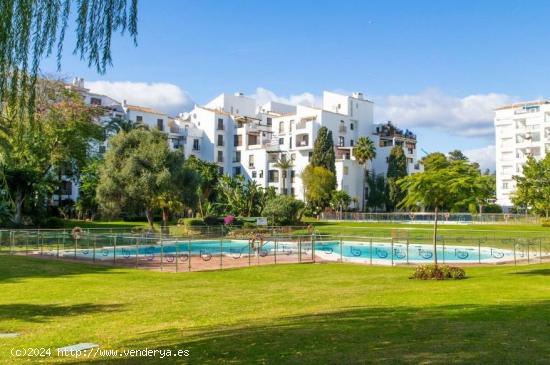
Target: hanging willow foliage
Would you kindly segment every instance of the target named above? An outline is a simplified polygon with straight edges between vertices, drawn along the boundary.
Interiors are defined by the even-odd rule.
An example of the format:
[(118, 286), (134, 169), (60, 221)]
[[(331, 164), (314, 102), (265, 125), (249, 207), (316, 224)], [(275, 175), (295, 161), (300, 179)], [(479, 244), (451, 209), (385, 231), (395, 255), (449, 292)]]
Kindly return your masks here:
[(21, 113), (33, 114), (35, 103), (35, 87), (41, 60), (56, 52), (58, 70), (61, 66), (61, 58), (66, 30), (74, 5), (76, 26), (76, 42), (74, 53), (87, 62), (89, 67), (95, 67), (99, 73), (104, 73), (107, 66), (112, 64), (111, 51), (111, 41), (113, 33), (120, 32), (121, 36), (127, 31), (137, 45), (137, 0), (0, 0), (0, 102)]

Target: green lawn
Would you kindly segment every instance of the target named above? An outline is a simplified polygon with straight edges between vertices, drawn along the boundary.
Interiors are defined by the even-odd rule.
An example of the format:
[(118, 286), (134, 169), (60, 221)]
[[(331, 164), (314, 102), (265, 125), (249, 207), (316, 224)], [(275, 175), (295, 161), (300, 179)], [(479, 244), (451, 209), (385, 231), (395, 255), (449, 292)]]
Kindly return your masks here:
[[(4, 363), (18, 362), (9, 355), (11, 348), (34, 347), (58, 347), (79, 342), (95, 342), (106, 348), (190, 349), (190, 358), (147, 359), (147, 363), (243, 364), (320, 364), (397, 363), (548, 364), (550, 354), (550, 265), (473, 267), (467, 269), (468, 279), (462, 281), (428, 282), (408, 280), (411, 269), (339, 264), (262, 266), (236, 270), (174, 274), (76, 264), (10, 256), (0, 256), (0, 332), (19, 331), (22, 337), (11, 339), (0, 339), (0, 361)], [(68, 359), (52, 358), (43, 362), (144, 363), (144, 359)]]

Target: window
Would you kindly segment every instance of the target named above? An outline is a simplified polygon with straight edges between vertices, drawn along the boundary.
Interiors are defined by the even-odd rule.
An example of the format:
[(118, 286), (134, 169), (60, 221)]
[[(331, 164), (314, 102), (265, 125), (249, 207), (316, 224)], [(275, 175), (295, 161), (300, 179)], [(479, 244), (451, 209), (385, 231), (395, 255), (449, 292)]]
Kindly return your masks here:
[(294, 129), (294, 120), (291, 120), (289, 126), (289, 132), (292, 132)]
[(344, 175), (348, 175), (349, 173), (349, 168), (348, 166), (344, 166), (343, 169), (343, 173)]
[(252, 177), (253, 178), (257, 178), (257, 172), (256, 171), (252, 171), (252, 175), (251, 173)]
[(504, 190), (505, 189), (508, 189), (509, 187), (509, 186), (508, 182), (503, 182), (502, 186)]
[(289, 148), (292, 148), (292, 137), (289, 137)]
[(259, 178), (263, 178), (263, 174), (264, 176), (263, 171), (264, 170), (260, 170), (259, 173)]
[(217, 136), (217, 146), (224, 146), (223, 134), (222, 136), (221, 134)]
[(59, 194), (62, 195), (71, 195), (72, 193), (72, 182), (70, 181), (62, 181), (59, 188)]
[(219, 163), (223, 162), (223, 151), (218, 151), (217, 154), (217, 162), (221, 162)]
[(220, 166), (219, 165), (218, 170), (219, 174), (222, 175), (224, 174), (224, 168)]
[(95, 105), (99, 106), (102, 105), (101, 98), (91, 97), (90, 103), (91, 105)]
[(310, 162), (313, 154), (313, 152), (309, 152), (308, 155), (308, 162)]
[(233, 161), (235, 163), (237, 163), (241, 161), (241, 151), (236, 151), (234, 156)]
[(106, 146), (104, 145), (100, 145), (99, 148), (99, 153), (102, 154), (106, 152)]
[(270, 117), (268, 117), (266, 121), (267, 121), (267, 126), (272, 126), (272, 118)]
[(258, 143), (258, 137), (257, 135), (249, 134), (248, 137), (248, 145), (257, 145)]
[(224, 130), (224, 123), (222, 118), (219, 118), (217, 122), (217, 130)]
[(164, 129), (164, 123), (163, 119), (157, 119), (157, 128), (159, 131), (163, 131)]
[(138, 115), (137, 117), (136, 115), (136, 122), (143, 122), (143, 117)]
[(241, 175), (241, 167), (239, 166), (235, 167), (233, 169), (233, 174), (234, 176)]
[(279, 124), (279, 133), (284, 133), (284, 121), (280, 121)]
[(283, 145), (284, 143), (284, 138), (279, 138), (279, 145)]
[(254, 163), (254, 155), (249, 155), (249, 168), (254, 168), (255, 164)]
[(242, 135), (234, 135), (234, 146), (242, 146)]
[(277, 170), (269, 170), (268, 173), (268, 182), (270, 183), (274, 183), (279, 182), (279, 171)]
[(345, 143), (345, 138), (343, 136), (339, 136), (339, 145), (340, 147), (344, 147)]
[(353, 147), (354, 145), (354, 141), (352, 138), (350, 141), (350, 146)]
[(294, 183), (295, 181), (295, 172), (294, 170), (290, 170), (290, 177), (291, 183)]
[(350, 130), (354, 130), (354, 123), (350, 123)]
[(193, 142), (193, 148), (191, 148), (195, 151), (199, 151), (200, 150), (199, 139), (194, 139)]

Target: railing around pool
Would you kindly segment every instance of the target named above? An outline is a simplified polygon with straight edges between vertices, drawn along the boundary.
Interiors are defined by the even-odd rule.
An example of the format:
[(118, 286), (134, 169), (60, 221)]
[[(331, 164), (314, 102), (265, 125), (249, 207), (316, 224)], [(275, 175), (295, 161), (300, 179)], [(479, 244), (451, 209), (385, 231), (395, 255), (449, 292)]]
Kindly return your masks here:
[(430, 263), (437, 257), (439, 263), (460, 264), (526, 264), (550, 261), (550, 238), (541, 233), (527, 232), (473, 231), (445, 231), (437, 238), (437, 249), (433, 250), (431, 230), (402, 230), (374, 231), (370, 234), (358, 236), (346, 235), (321, 234), (302, 227), (267, 227), (262, 229), (236, 230), (231, 231), (221, 227), (211, 227), (207, 229), (198, 228), (185, 235), (168, 234), (168, 230), (152, 233), (104, 229), (84, 230), (0, 230), (0, 254), (21, 255), (43, 258), (88, 262), (107, 265), (116, 265), (176, 272), (214, 270), (270, 264), (300, 263), (343, 262), (377, 265), (400, 265)]

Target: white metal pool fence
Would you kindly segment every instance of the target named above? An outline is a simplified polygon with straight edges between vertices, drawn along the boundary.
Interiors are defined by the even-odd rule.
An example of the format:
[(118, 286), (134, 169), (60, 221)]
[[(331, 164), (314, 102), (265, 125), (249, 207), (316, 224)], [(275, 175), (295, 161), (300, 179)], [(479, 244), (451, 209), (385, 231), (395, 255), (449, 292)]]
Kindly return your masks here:
[(52, 230), (0, 230), (0, 255), (21, 255), (41, 258), (88, 262), (106, 265), (116, 265), (176, 272), (213, 270), (271, 264), (293, 263), (340, 262), (389, 265), (402, 265), (432, 262), (436, 254), (440, 263), (475, 264), (530, 264), (550, 261), (550, 237), (542, 233), (532, 232), (443, 230), (438, 237), (438, 247), (435, 253), (431, 244), (432, 232), (428, 229), (377, 229), (368, 234), (354, 235), (321, 234), (305, 227), (266, 227), (262, 229), (229, 229), (221, 227), (195, 227), (184, 234), (168, 234), (166, 229), (162, 232), (138, 232), (121, 229)]
[[(433, 223), (435, 219), (435, 213), (431, 212), (405, 212), (383, 213), (344, 212), (330, 211), (321, 213), (321, 219), (328, 221), (363, 221), (380, 222), (403, 223)], [(438, 213), (438, 219), (441, 223), (456, 224), (541, 224), (541, 217), (533, 215), (518, 214), (496, 213), (471, 214), (469, 213), (444, 213)]]

